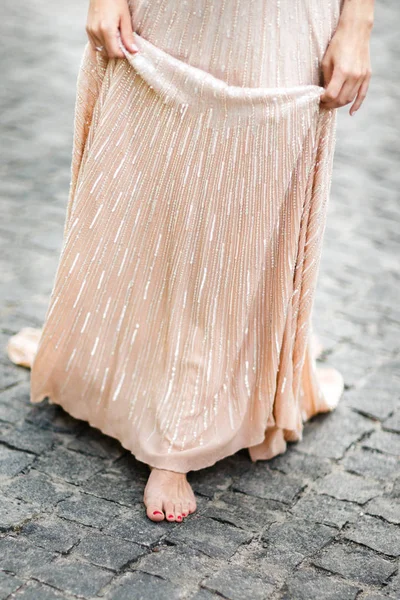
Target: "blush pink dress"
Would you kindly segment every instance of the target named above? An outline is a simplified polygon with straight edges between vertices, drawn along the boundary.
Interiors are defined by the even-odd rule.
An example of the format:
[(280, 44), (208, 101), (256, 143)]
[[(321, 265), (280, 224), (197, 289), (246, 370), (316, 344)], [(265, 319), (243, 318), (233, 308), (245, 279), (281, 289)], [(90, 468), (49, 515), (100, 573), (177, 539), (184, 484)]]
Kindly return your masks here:
[(9, 357), (22, 365), (24, 353), (31, 356), (31, 402), (48, 399), (121, 442), (137, 459), (155, 467), (183, 472), (205, 468), (245, 447), (253, 460), (268, 459), (286, 450), (287, 442), (301, 440), (304, 422), (315, 414), (334, 409), (343, 391), (343, 379), (337, 371), (318, 371), (312, 346), (311, 318), (327, 213), (335, 139), (336, 111), (320, 109), (321, 61), (339, 19), (342, 1), (298, 0), (224, 0), (133, 0), (130, 6), (138, 54), (124, 48), (125, 59), (109, 59), (86, 45), (78, 78), (70, 195), (66, 215), (63, 243), (43, 329), (22, 331), (9, 341)]

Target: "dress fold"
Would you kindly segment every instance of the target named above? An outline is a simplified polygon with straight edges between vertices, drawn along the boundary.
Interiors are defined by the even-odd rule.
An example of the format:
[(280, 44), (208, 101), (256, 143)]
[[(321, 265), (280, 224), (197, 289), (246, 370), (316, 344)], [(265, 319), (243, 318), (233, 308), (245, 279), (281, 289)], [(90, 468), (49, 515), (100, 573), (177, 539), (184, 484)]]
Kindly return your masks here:
[[(323, 6), (312, 0), (312, 36), (305, 36), (305, 24), (295, 30), (289, 12), (276, 13), (278, 3), (254, 1), (253, 10), (243, 14), (262, 42), (258, 57), (238, 40), (239, 62), (232, 63), (236, 21), (228, 18), (239, 5), (228, 1), (215, 29), (215, 8), (210, 0), (202, 0), (188, 15), (184, 37), (174, 36), (176, 22), (167, 17), (171, 0), (158, 4), (148, 0), (135, 3), (133, 18), (138, 54), (123, 48), (125, 59), (108, 59), (86, 44), (78, 76), (70, 189), (64, 229), (63, 244), (43, 327), (31, 362), (31, 401), (36, 403), (46, 398), (116, 439), (140, 460), (154, 467), (183, 472), (204, 468), (246, 447), (252, 460), (267, 459), (286, 450), (287, 442), (301, 440), (303, 423), (315, 414), (334, 409), (343, 391), (343, 377), (333, 370), (318, 374), (312, 345), (312, 312), (326, 220), (335, 140), (336, 111), (321, 109), (318, 65), (339, 16), (340, 1)], [(262, 31), (277, 31), (286, 41), (287, 54), (267, 60), (277, 38), (260, 36)], [(183, 53), (189, 31), (198, 32), (198, 19), (204, 24), (204, 45)], [(22, 361), (23, 335), (9, 343), (9, 358)], [(28, 346), (32, 357), (32, 331)]]

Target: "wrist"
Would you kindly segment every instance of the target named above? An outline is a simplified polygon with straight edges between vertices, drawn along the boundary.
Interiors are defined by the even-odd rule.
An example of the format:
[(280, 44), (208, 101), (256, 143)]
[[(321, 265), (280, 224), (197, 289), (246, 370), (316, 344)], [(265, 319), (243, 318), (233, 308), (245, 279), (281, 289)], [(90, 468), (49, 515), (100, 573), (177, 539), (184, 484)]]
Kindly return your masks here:
[(370, 33), (373, 27), (374, 19), (374, 0), (344, 0), (338, 24), (338, 28), (343, 29), (355, 29), (359, 31), (361, 30), (366, 33)]

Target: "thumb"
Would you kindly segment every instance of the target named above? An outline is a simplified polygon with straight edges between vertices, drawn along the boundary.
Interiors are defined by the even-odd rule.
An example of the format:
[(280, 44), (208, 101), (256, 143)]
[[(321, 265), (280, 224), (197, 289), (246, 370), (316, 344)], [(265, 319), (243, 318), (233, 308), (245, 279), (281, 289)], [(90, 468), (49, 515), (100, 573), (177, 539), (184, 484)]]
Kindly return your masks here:
[(120, 28), (121, 38), (123, 44), (128, 51), (132, 53), (132, 52), (136, 53), (140, 50), (134, 42), (134, 39), (131, 18), (130, 12), (128, 10), (121, 18), (120, 24)]

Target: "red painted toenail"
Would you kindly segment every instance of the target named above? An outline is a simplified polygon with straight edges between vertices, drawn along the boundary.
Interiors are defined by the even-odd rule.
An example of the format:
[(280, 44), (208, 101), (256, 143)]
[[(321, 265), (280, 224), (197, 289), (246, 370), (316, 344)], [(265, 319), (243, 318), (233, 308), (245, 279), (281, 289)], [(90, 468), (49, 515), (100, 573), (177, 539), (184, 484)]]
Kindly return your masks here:
[(171, 514), (167, 516), (169, 517), (167, 518), (172, 518), (175, 516)]
[(179, 520), (182, 520), (182, 516), (178, 515), (180, 516), (177, 516), (178, 521)]
[(162, 515), (163, 513), (160, 511), (155, 511), (154, 510), (153, 515), (160, 514)]

